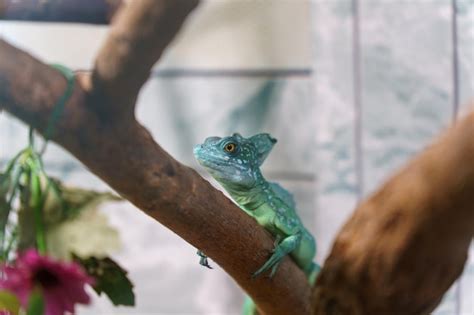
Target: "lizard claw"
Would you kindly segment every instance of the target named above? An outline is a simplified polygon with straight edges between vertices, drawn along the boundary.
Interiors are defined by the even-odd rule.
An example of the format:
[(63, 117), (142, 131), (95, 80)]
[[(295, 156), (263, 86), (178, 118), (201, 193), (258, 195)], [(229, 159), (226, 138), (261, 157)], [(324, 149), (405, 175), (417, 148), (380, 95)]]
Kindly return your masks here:
[(278, 233), (274, 241), (273, 246), (274, 246), (272, 250), (270, 251), (273, 253), (274, 253), (278, 246), (282, 238), (283, 237), (279, 234)]
[(279, 262), (278, 262), (272, 267), (271, 272), (269, 276), (269, 278), (272, 278), (276, 272), (281, 262), (280, 260)]
[(265, 272), (271, 268), (271, 272), (269, 277), (272, 278), (276, 271), (281, 261), (281, 257), (272, 256), (264, 265), (255, 272), (252, 274), (252, 278), (254, 278)]
[(284, 256), (292, 252), (299, 243), (301, 237), (300, 233), (296, 235), (292, 235), (286, 238), (277, 246), (273, 249), (273, 253), (269, 259), (252, 275), (252, 279), (259, 275), (268, 270), (271, 270), (270, 279), (275, 274), (280, 263)]
[(214, 269), (209, 265), (208, 261), (208, 257), (201, 251), (199, 250), (198, 249), (197, 254), (200, 258), (199, 264), (203, 266), (208, 268), (209, 269)]
[(208, 268), (209, 269), (213, 269), (209, 264), (207, 258), (201, 258), (199, 264), (200, 262), (200, 266), (201, 265)]

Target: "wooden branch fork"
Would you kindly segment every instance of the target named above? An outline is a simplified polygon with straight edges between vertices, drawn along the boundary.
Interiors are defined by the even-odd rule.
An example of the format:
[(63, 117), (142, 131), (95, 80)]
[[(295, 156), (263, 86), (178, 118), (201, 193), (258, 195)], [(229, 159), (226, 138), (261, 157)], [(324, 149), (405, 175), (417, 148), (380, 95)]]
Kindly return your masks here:
[[(134, 114), (137, 96), (152, 67), (179, 30), (189, 14), (198, 4), (198, 0), (134, 0), (124, 2), (115, 13), (109, 34), (96, 59), (92, 74), (78, 73), (73, 95), (66, 106), (52, 139), (76, 156), (81, 162), (123, 196), (146, 213), (210, 256), (253, 298), (262, 314), (270, 315), (309, 314), (427, 314), (437, 305), (445, 292), (461, 273), (474, 232), (474, 113), (468, 115), (451, 128), (430, 147), (411, 161), (368, 199), (361, 203), (339, 234), (312, 292), (303, 274), (290, 258), (285, 258), (274, 278), (260, 277), (252, 280), (250, 275), (267, 260), (274, 243), (267, 232), (193, 170), (179, 163), (155, 143), (148, 131), (136, 121)], [(66, 81), (60, 73), (0, 39), (0, 109), (4, 109), (43, 133), (54, 105), (66, 89)], [(74, 1), (49, 0), (64, 5), (50, 8), (56, 15), (41, 15), (35, 6), (20, 5), (39, 1), (28, 0), (14, 1), (0, 0), (0, 17), (15, 19), (4, 14), (9, 3), (15, 2), (17, 17), (31, 16), (31, 11), (36, 12), (36, 20), (87, 21), (80, 11), (69, 10), (67, 4)], [(96, 0), (95, 4), (113, 3)]]

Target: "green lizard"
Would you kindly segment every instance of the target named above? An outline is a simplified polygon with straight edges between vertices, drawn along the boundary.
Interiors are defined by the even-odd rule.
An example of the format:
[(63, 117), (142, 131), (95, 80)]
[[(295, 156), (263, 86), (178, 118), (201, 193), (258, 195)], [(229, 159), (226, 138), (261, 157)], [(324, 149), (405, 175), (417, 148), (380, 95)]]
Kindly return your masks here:
[[(220, 183), (242, 210), (252, 217), (275, 237), (275, 246), (272, 256), (251, 276), (255, 277), (271, 269), (270, 278), (274, 275), (283, 257), (289, 254), (300, 268), (306, 273), (311, 284), (314, 283), (319, 267), (313, 260), (316, 253), (316, 245), (313, 237), (303, 225), (295, 210), (295, 204), (291, 194), (279, 185), (266, 181), (261, 172), (260, 167), (277, 141), (266, 133), (256, 135), (246, 139), (237, 133), (225, 138), (213, 137), (207, 138), (203, 144), (195, 146), (194, 154), (198, 162)], [(201, 265), (210, 268), (205, 254), (198, 250)], [(244, 310), (244, 314), (253, 314), (255, 306), (247, 301)]]

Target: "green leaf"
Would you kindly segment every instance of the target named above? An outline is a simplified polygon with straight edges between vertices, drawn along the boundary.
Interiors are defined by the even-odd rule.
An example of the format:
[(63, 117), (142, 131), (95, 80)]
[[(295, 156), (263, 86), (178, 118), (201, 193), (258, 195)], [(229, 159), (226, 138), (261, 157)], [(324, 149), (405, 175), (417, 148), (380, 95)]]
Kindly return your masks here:
[(31, 195), (31, 169), (25, 168), (22, 178), (22, 184), (20, 188), (20, 192), (19, 196), (20, 202), (20, 207), (18, 210), (18, 222), (19, 230), (18, 249), (23, 250), (37, 246), (36, 245), (36, 236), (35, 221), (35, 217), (33, 209), (30, 205)]
[(27, 315), (43, 315), (44, 311), (44, 300), (42, 295), (40, 291), (36, 290), (35, 289), (30, 296), (28, 303)]
[(98, 192), (93, 190), (89, 190), (64, 186), (58, 179), (49, 178), (45, 180), (45, 185), (49, 185), (49, 187), (44, 206), (45, 222), (49, 224), (54, 224), (69, 220), (74, 219), (83, 211), (91, 208), (95, 208), (104, 202), (111, 201), (119, 201), (123, 199), (109, 192)]
[(98, 207), (102, 202), (123, 200), (119, 197), (109, 192), (100, 192), (89, 190), (64, 186), (59, 180), (51, 178), (47, 178), (46, 183), (49, 187), (44, 205), (45, 221), (47, 225), (46, 241), (49, 254), (58, 259), (67, 260), (71, 259), (71, 253), (75, 253), (81, 257), (88, 257), (92, 256), (101, 257), (105, 257), (113, 251), (117, 250), (121, 247), (118, 231), (109, 225), (105, 216), (98, 211)]
[(3, 236), (8, 219), (9, 214), (11, 209), (10, 204), (8, 203), (6, 195), (0, 193), (0, 232), (2, 236), (3, 238)]
[(69, 220), (49, 227), (46, 236), (48, 251), (50, 255), (58, 259), (67, 260), (71, 259), (71, 253), (74, 253), (80, 257), (88, 257), (92, 256), (101, 257), (105, 257), (114, 251), (120, 249), (121, 245), (118, 231), (109, 224), (106, 216), (102, 214), (96, 208), (91, 208), (82, 211), (75, 220)]
[(82, 210), (93, 208), (97, 208), (101, 204), (105, 202), (114, 201), (119, 201), (123, 200), (123, 199), (109, 192), (100, 192), (96, 191), (70, 187), (62, 186), (62, 192), (63, 198), (67, 205), (66, 219), (72, 218), (78, 215)]
[(18, 315), (20, 307), (20, 303), (17, 297), (13, 294), (8, 291), (4, 290), (0, 291), (0, 310), (5, 310), (9, 311), (12, 315)]
[(0, 196), (2, 196), (6, 197), (6, 195), (10, 189), (11, 179), (9, 175), (8, 174), (0, 173)]
[(31, 176), (30, 186), (31, 191), (30, 202), (30, 206), (33, 210), (34, 219), (35, 223), (35, 238), (38, 250), (42, 254), (46, 254), (46, 246), (45, 231), (43, 213), (43, 192), (41, 185), (40, 175), (37, 171), (32, 171), (30, 176)]
[(102, 258), (91, 257), (84, 259), (75, 256), (74, 260), (81, 264), (85, 269), (89, 275), (95, 278), (96, 282), (94, 289), (100, 296), (103, 292), (108, 297), (114, 305), (135, 306), (135, 296), (133, 290), (133, 285), (127, 276), (127, 271), (118, 265), (115, 261), (108, 257)]
[(10, 177), (5, 174), (0, 173), (0, 233), (2, 233), (2, 238), (4, 233), (5, 227), (7, 223), (9, 214), (11, 209), (9, 204), (8, 201), (7, 195), (10, 189)]
[(9, 204), (7, 200), (5, 195), (0, 195), (0, 230), (3, 231), (6, 225), (8, 218), (9, 212), (11, 209)]

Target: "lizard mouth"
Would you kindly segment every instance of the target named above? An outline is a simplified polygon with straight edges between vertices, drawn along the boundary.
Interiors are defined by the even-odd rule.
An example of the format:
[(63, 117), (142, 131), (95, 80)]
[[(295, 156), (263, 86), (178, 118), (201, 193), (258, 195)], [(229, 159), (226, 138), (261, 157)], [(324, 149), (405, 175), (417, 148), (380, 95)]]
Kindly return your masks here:
[(206, 168), (218, 171), (224, 171), (227, 165), (226, 161), (221, 161), (219, 157), (215, 156), (210, 152), (203, 147), (203, 145), (197, 145), (196, 147), (195, 145), (193, 152), (195, 157), (199, 164)]
[(198, 162), (204, 167), (211, 170), (220, 171), (222, 172), (225, 171), (228, 166), (224, 163), (220, 161), (216, 160), (206, 159), (201, 159), (197, 158)]

